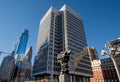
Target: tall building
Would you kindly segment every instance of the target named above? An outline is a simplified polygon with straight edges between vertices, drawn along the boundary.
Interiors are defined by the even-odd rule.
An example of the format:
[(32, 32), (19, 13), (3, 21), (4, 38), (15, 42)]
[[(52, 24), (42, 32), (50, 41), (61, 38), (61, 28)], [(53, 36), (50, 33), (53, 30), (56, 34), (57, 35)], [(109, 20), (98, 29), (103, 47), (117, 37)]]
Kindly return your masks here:
[(9, 55), (5, 57), (4, 58), (1, 64), (0, 71), (0, 80), (6, 81), (10, 81), (11, 79), (14, 66), (15, 60), (14, 56), (14, 52)]
[(57, 55), (62, 51), (71, 50), (72, 52), (70, 58), (70, 64), (69, 62), (70, 72), (71, 74), (74, 73), (74, 54), (79, 52), (83, 50), (83, 48), (87, 46), (86, 38), (83, 24), (81, 16), (74, 11), (70, 8), (68, 6), (64, 5), (60, 10), (58, 10), (52, 7), (50, 8), (41, 20), (40, 23), (40, 25), (38, 37), (37, 46), (36, 50), (37, 54), (34, 61), (33, 71), (33, 75), (38, 79), (40, 79), (44, 77), (42, 76), (46, 76), (43, 78), (57, 79), (57, 75), (59, 74), (60, 69), (60, 65), (57, 61)]
[(29, 33), (28, 35), (29, 31), (25, 29), (20, 38), (20, 39), (17, 50), (16, 54), (25, 54), (27, 44), (29, 35)]

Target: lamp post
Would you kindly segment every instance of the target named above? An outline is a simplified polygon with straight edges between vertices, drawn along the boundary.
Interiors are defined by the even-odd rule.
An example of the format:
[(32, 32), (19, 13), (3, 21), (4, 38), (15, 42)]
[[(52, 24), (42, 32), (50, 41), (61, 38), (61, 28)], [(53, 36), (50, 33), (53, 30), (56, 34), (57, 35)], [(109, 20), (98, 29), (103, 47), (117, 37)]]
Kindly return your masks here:
[[(105, 48), (102, 49), (101, 54), (104, 56), (109, 55), (111, 58), (115, 67), (119, 81), (120, 82), (120, 38), (117, 39), (113, 40), (112, 40), (106, 43), (105, 46), (106, 44)], [(106, 50), (106, 49), (108, 49), (108, 54)]]

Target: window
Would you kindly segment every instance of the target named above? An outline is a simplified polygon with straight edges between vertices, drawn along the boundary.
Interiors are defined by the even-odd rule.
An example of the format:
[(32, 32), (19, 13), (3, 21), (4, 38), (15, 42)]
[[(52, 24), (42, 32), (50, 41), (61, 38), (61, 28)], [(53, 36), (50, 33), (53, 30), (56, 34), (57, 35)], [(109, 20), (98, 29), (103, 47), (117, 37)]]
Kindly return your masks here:
[(52, 70), (51, 66), (48, 66), (48, 70), (51, 71)]
[(49, 63), (47, 64), (52, 65), (52, 62), (50, 61), (47, 62)]

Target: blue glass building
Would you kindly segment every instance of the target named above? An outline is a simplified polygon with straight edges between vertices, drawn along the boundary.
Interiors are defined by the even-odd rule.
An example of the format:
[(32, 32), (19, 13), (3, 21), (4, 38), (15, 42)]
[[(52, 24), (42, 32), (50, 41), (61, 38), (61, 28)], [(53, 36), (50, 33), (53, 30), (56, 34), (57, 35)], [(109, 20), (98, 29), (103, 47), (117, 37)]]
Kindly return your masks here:
[(25, 54), (27, 44), (29, 35), (29, 33), (28, 35), (29, 31), (25, 29), (20, 38), (20, 40), (17, 50), (16, 54)]

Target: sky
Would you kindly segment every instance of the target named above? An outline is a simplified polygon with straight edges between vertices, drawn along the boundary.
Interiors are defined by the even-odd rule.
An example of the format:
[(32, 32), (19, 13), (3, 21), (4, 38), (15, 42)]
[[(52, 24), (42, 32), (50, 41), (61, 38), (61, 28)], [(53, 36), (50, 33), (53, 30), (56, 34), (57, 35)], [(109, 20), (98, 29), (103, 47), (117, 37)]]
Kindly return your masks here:
[[(0, 0), (0, 51), (7, 52), (11, 52), (14, 50), (14, 46), (19, 40), (19, 38), (24, 29), (28, 29), (29, 31), (29, 38), (27, 48), (30, 46), (34, 47), (33, 48), (33, 59), (36, 54), (35, 52), (37, 39), (38, 35), (39, 25), (39, 23), (41, 19), (50, 7), (52, 6), (59, 10), (64, 4), (65, 4), (71, 8), (81, 16), (83, 21), (86, 35), (88, 45), (91, 47), (95, 47), (97, 49), (99, 57), (102, 58), (103, 58), (101, 55), (101, 50), (106, 42), (117, 38), (120, 37), (120, 0)], [(2, 54), (0, 57), (0, 62), (2, 61), (3, 57), (7, 56), (9, 54)]]

